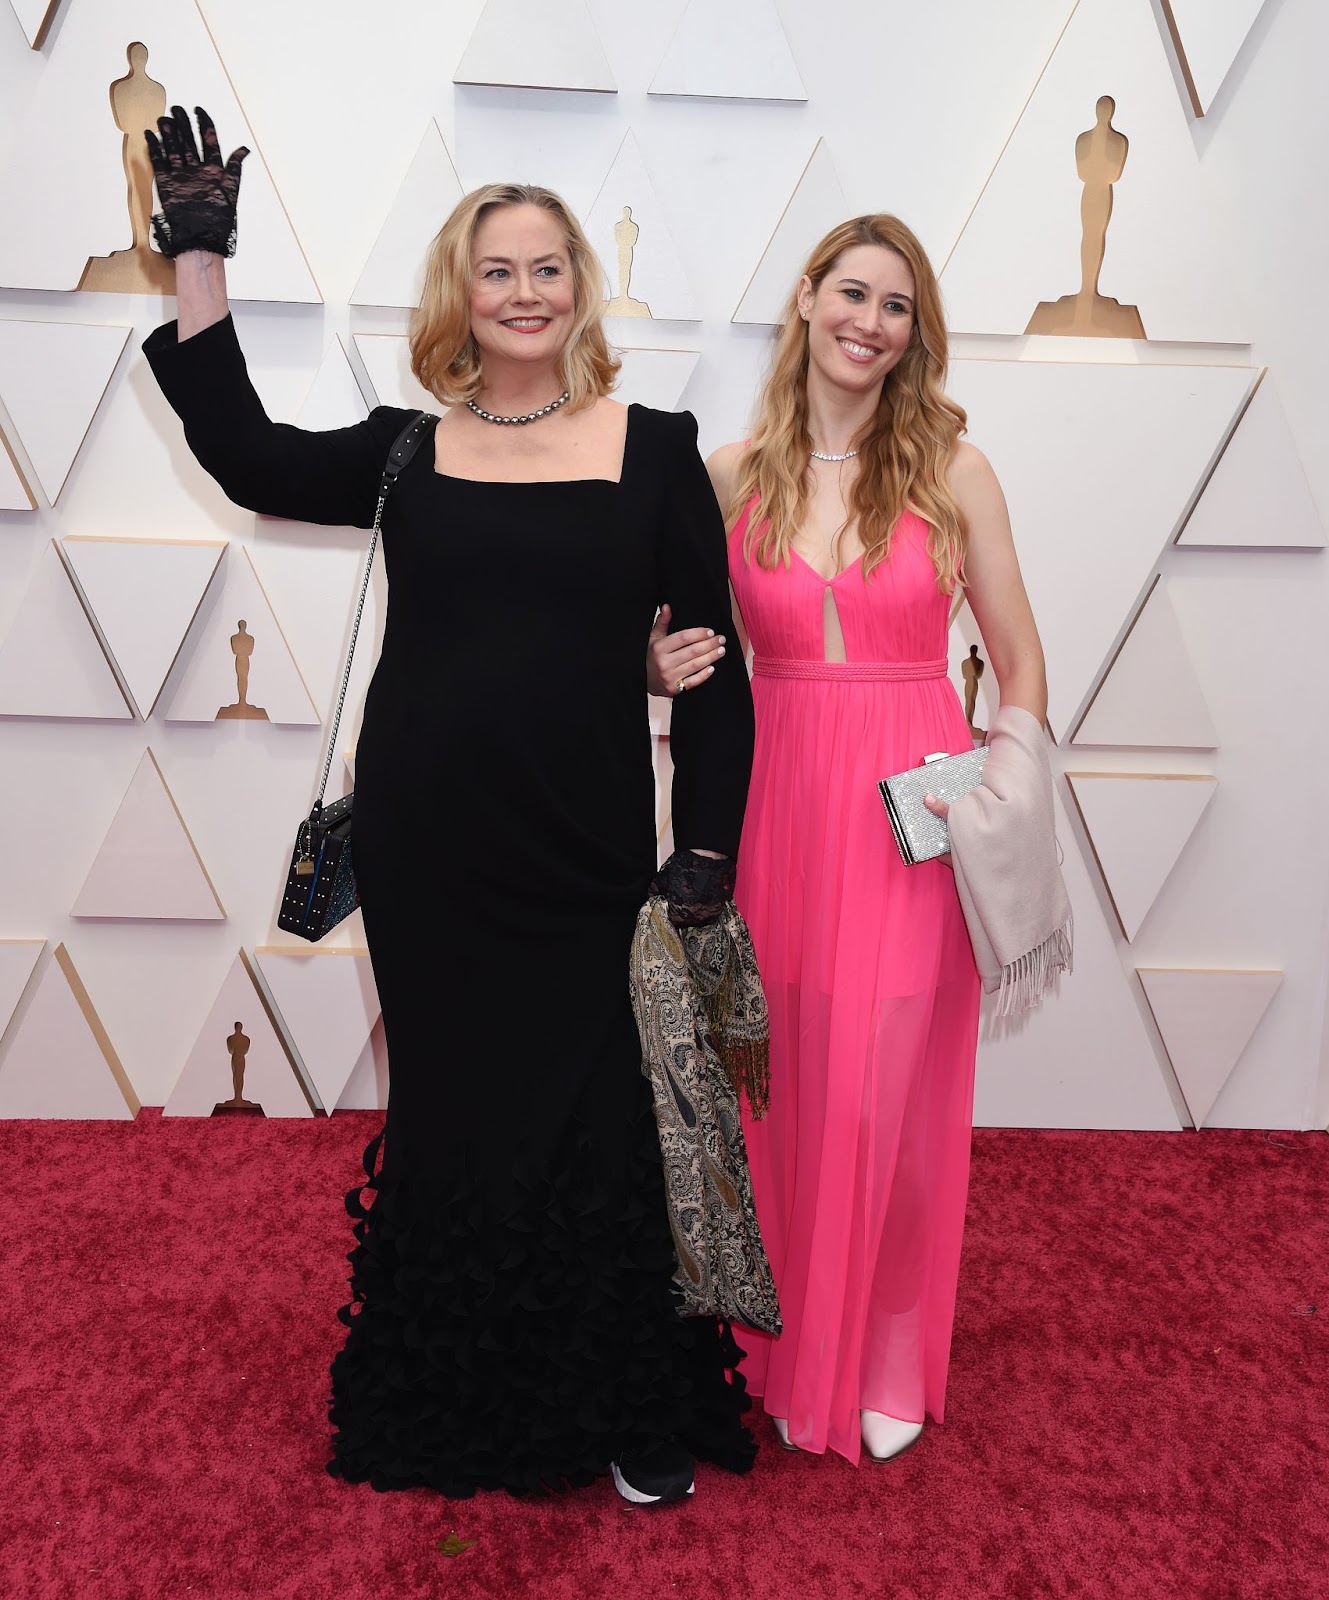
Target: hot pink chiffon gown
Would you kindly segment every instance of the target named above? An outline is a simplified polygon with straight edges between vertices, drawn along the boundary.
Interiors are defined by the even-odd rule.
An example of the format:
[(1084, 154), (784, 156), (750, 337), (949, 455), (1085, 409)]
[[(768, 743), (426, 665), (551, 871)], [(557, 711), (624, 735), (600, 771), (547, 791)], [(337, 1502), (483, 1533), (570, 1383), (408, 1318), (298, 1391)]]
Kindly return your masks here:
[[(889, 557), (865, 580), (858, 562), (828, 583), (798, 556), (770, 570), (742, 558), (749, 507), (730, 538), (730, 575), (753, 650), (756, 752), (738, 862), (736, 899), (752, 933), (771, 1011), (771, 1104), (763, 1121), (744, 1121), (759, 1219), (779, 1290), (785, 1330), (778, 1340), (744, 1329), (744, 1374), (769, 1414), (787, 1419), (794, 1444), (859, 1461), (861, 1407), (914, 1422), (942, 1416), (968, 1180), (979, 989), (973, 956), (950, 868), (939, 862), (903, 865), (875, 785), (937, 751), (960, 752), (972, 744), (960, 702), (946, 675), (948, 599), (938, 590), (923, 521), (907, 512), (895, 528)], [(828, 586), (838, 614), (847, 661), (826, 662), (823, 611)]]

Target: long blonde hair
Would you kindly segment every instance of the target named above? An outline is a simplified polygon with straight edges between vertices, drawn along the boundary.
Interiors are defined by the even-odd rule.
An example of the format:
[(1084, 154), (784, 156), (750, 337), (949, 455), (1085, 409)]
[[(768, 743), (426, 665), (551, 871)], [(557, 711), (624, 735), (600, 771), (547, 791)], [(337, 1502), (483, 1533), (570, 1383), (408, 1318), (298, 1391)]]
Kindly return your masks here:
[(586, 235), (564, 200), (550, 189), (525, 184), (494, 183), (470, 192), (457, 203), (430, 246), (426, 261), (421, 302), (412, 319), (410, 334), (411, 369), (419, 383), (445, 405), (463, 404), (480, 392), (483, 361), (470, 327), (473, 237), (484, 216), (497, 207), (531, 205), (552, 213), (565, 235), (575, 292), (575, 318), (559, 360), (560, 381), (570, 394), (567, 411), (583, 408), (611, 391), (622, 363), (610, 352), (603, 325), (605, 273)]
[[(864, 577), (889, 554), (892, 530), (904, 510), (913, 509), (929, 526), (928, 550), (944, 594), (962, 583), (968, 526), (946, 482), (953, 447), (966, 426), (966, 413), (943, 392), (947, 366), (947, 339), (937, 278), (915, 234), (893, 215), (877, 214), (852, 218), (830, 231), (813, 250), (803, 271), (816, 291), (846, 250), (863, 243), (897, 252), (909, 265), (915, 282), (915, 319), (908, 347), (886, 377), (870, 429), (857, 440), (859, 470), (850, 493), (850, 519), (857, 519)], [(761, 506), (747, 528), (744, 555), (767, 567), (789, 563), (791, 540), (802, 522), (809, 498), (809, 453), (814, 444), (808, 426), (809, 328), (799, 311), (797, 286), (785, 309), (748, 447), (742, 455), (727, 519), (731, 530), (755, 494)]]

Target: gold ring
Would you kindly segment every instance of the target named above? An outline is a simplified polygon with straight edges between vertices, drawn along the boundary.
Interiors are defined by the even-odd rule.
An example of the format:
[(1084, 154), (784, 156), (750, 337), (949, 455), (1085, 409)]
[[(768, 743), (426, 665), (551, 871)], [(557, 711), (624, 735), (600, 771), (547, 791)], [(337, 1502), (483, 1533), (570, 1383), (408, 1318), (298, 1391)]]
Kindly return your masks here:
[(676, 694), (680, 695), (686, 691), (687, 680), (686, 677), (682, 677), (677, 681)]

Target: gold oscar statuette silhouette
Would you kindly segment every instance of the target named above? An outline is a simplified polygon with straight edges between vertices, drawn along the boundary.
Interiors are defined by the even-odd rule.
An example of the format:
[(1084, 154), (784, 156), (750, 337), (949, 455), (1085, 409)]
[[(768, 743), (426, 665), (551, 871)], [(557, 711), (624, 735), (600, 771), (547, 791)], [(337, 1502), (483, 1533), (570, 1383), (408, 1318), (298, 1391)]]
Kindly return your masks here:
[(248, 633), (246, 620), (242, 619), (237, 622), (237, 632), (230, 637), (230, 646), (235, 659), (235, 667), (237, 686), (237, 701), (233, 704), (220, 707), (214, 720), (269, 720), (266, 710), (248, 703), (247, 698), (250, 659), (253, 654), (255, 643), (253, 636)]
[(243, 1092), (246, 1056), (252, 1041), (243, 1031), (241, 1022), (236, 1020), (233, 1033), (226, 1040), (230, 1061), (233, 1094), (230, 1099), (216, 1104), (212, 1114), (236, 1112), (251, 1113), (262, 1113), (261, 1104), (245, 1099)]
[(964, 712), (969, 731), (976, 743), (981, 742), (985, 738), (986, 730), (975, 727), (974, 720), (976, 712), (978, 683), (985, 669), (985, 663), (979, 655), (977, 645), (971, 645), (968, 656), (962, 664), (962, 674), (964, 681)]
[(175, 294), (175, 264), (152, 247), (150, 228), (153, 192), (153, 174), (144, 132), (156, 128), (157, 120), (166, 113), (166, 89), (146, 73), (148, 50), (141, 41), (129, 44), (126, 52), (130, 73), (109, 85), (112, 117), (123, 134), (122, 156), (127, 183), (127, 201), (133, 242), (129, 248), (90, 258), (76, 287), (83, 291)]
[(639, 226), (633, 221), (630, 207), (624, 206), (621, 219), (614, 225), (617, 255), (619, 293), (605, 304), (605, 316), (650, 318), (652, 314), (648, 304), (630, 297), (630, 285), (633, 255), (640, 231)]
[(1121, 178), (1127, 156), (1128, 139), (1111, 125), (1116, 103), (1109, 95), (1097, 100), (1095, 126), (1077, 136), (1075, 149), (1077, 168), (1083, 187), (1081, 206), (1081, 285), (1079, 293), (1039, 304), (1024, 331), (1029, 334), (1146, 338), (1138, 308), (1098, 294), (1098, 282), (1105, 253), (1106, 235), (1113, 204), (1112, 185)]

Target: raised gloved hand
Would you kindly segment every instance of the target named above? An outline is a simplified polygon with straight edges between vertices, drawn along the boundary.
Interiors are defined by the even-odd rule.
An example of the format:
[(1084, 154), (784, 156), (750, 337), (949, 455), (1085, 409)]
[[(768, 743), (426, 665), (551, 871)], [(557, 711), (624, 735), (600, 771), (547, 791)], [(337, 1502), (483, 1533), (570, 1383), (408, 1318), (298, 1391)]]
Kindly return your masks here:
[(161, 210), (151, 218), (160, 251), (171, 259), (187, 251), (208, 251), (228, 258), (235, 253), (238, 191), (243, 160), (250, 153), (245, 146), (238, 147), (223, 167), (217, 134), (212, 120), (202, 108), (195, 108), (203, 152), (201, 159), (188, 116), (182, 106), (172, 106), (172, 115), (158, 119), (159, 136), (145, 130)]
[(669, 921), (676, 927), (698, 926), (713, 922), (721, 915), (726, 902), (732, 898), (735, 881), (735, 863), (731, 858), (701, 856), (690, 850), (676, 850), (658, 870), (651, 886), (653, 892), (667, 900)]

